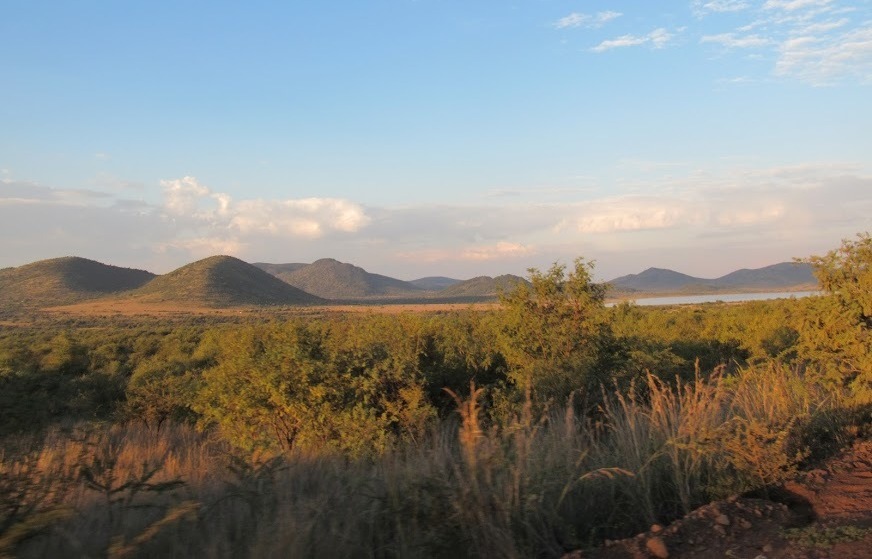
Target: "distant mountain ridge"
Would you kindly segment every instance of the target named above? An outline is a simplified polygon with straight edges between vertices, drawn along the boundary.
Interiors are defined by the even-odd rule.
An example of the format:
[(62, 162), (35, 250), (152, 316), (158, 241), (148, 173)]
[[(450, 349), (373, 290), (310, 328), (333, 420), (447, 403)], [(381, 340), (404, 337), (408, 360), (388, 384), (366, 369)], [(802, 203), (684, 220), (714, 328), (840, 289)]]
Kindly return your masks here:
[(127, 294), (129, 298), (150, 302), (189, 304), (193, 303), (213, 307), (252, 305), (294, 305), (324, 303), (323, 299), (305, 292), (286, 283), (251, 264), (230, 256), (212, 256), (187, 265), (154, 279), (146, 285)]
[(42, 307), (69, 304), (138, 288), (155, 278), (155, 274), (142, 270), (114, 266), (79, 257), (63, 257), (38, 261), (18, 267), (0, 269), (0, 308)]
[(519, 283), (528, 283), (527, 280), (519, 276), (507, 274), (495, 277), (485, 276), (481, 276), (457, 283), (438, 292), (439, 297), (496, 297), (501, 290), (509, 290)]
[(430, 277), (426, 277), (408, 281), (412, 284), (424, 290), (441, 290), (464, 281), (462, 280), (440, 276), (434, 276)]
[(259, 263), (253, 263), (251, 264), (282, 280), (283, 275), (295, 271), (308, 265), (305, 263), (291, 263), (281, 264)]
[(652, 293), (687, 292), (715, 292), (729, 290), (775, 290), (802, 287), (814, 288), (817, 283), (811, 264), (801, 263), (785, 262), (757, 269), (741, 269), (714, 279), (699, 278), (666, 269), (650, 268), (638, 274), (633, 274), (619, 277), (608, 282), (612, 291), (628, 293), (641, 292)]
[(324, 258), (307, 265), (303, 265), (294, 269), (286, 269), (294, 265), (281, 265), (259, 264), (257, 266), (273, 274), (283, 281), (306, 292), (327, 299), (351, 299), (373, 297), (408, 296), (420, 295), (425, 290), (409, 282), (378, 274), (371, 273), (355, 265), (341, 262), (330, 258)]
[[(226, 307), (260, 305), (304, 305), (346, 300), (381, 302), (469, 302), (495, 300), (500, 290), (508, 290), (525, 279), (514, 275), (482, 276), (463, 281), (440, 276), (405, 281), (369, 272), (357, 266), (332, 259), (322, 259), (310, 264), (295, 263), (279, 264), (260, 263), (253, 265), (229, 256), (212, 256), (187, 265), (161, 276), (146, 271), (109, 265), (79, 257), (56, 258), (0, 270), (0, 312), (68, 305), (90, 300), (177, 304), (181, 307), (188, 306)], [(804, 263), (781, 263), (762, 268), (737, 270), (716, 279), (698, 278), (663, 268), (650, 268), (640, 273), (619, 277), (609, 282), (612, 296), (666, 293), (691, 294), (818, 289), (811, 265)]]

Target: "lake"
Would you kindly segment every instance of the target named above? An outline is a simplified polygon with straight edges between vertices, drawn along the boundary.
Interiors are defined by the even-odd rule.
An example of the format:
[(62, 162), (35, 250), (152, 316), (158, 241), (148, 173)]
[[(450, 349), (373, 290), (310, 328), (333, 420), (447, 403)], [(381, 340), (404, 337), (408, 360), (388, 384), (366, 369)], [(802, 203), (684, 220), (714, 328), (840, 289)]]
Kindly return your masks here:
[[(666, 305), (694, 304), (720, 302), (740, 302), (789, 298), (800, 298), (815, 295), (820, 295), (820, 291), (798, 291), (794, 292), (739, 293), (733, 294), (724, 293), (680, 296), (648, 297), (632, 300), (638, 305), (643, 306)], [(613, 306), (615, 302), (608, 305)]]

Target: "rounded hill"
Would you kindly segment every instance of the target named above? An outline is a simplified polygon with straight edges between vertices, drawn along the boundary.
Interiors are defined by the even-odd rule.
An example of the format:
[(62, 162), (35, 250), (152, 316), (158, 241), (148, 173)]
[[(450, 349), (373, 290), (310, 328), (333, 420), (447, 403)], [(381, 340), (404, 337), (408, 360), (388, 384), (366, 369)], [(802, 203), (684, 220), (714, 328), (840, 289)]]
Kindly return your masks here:
[(502, 291), (512, 290), (518, 283), (528, 283), (525, 279), (515, 275), (507, 274), (495, 277), (485, 276), (477, 277), (457, 283), (438, 292), (440, 297), (496, 297)]
[(212, 256), (187, 265), (155, 279), (130, 294), (137, 299), (150, 302), (192, 303), (213, 307), (226, 307), (252, 305), (301, 305), (323, 303), (322, 299), (291, 286), (257, 267), (231, 256)]
[(110, 294), (139, 288), (155, 278), (155, 274), (142, 270), (114, 266), (79, 257), (63, 257), (34, 262), (23, 266), (0, 270), (0, 305), (7, 308), (42, 307), (69, 304)]
[(419, 294), (424, 290), (408, 282), (368, 272), (362, 268), (325, 257), (301, 268), (280, 275), (281, 279), (291, 285), (320, 297), (332, 299), (346, 299), (379, 296), (406, 296)]

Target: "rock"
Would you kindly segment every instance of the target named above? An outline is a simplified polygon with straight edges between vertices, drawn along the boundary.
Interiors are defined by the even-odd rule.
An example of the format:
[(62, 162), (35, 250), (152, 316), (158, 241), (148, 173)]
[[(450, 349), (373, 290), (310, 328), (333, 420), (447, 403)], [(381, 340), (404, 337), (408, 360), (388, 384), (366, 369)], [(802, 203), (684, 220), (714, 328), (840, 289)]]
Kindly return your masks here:
[(717, 534), (722, 537), (726, 536), (726, 531), (722, 525), (716, 525), (713, 527), (713, 531)]
[(766, 544), (760, 549), (765, 553), (771, 553), (773, 550), (774, 549), (772, 545), (770, 544)]
[(664, 527), (658, 524), (653, 524), (650, 528), (650, 532), (654, 533), (658, 533), (662, 531)]
[(744, 519), (739, 519), (738, 523), (741, 528), (746, 530), (751, 528), (752, 524), (748, 521)]
[(660, 559), (666, 559), (669, 557), (669, 553), (665, 543), (662, 538), (654, 536), (656, 537), (649, 538), (646, 543), (646, 549), (654, 556)]
[(720, 525), (724, 526), (728, 526), (731, 524), (730, 520), (728, 516), (724, 514), (721, 514), (716, 517), (715, 522)]

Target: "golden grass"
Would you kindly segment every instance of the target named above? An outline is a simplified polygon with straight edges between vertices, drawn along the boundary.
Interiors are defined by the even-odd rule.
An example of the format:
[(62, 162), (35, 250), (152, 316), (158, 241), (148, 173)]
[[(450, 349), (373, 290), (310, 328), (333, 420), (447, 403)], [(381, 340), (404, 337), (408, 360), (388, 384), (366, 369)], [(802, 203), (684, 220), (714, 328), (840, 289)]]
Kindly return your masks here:
[(0, 497), (5, 517), (0, 518), (0, 541), (20, 557), (104, 556), (179, 557), (386, 557), (451, 556), (554, 557), (585, 544), (634, 533), (655, 522), (662, 523), (710, 499), (781, 480), (794, 472), (805, 446), (818, 443), (804, 435), (803, 426), (840, 413), (841, 396), (807, 383), (803, 370), (772, 365), (744, 370), (729, 378), (720, 375), (669, 384), (650, 375), (630, 391), (607, 394), (598, 412), (580, 416), (572, 405), (539, 418), (531, 417), (529, 406), (500, 421), (485, 421), (479, 406), (481, 391), (471, 385), (469, 395), (454, 394), (461, 417), (444, 421), (423, 440), (370, 459), (355, 460), (334, 454), (240, 454), (210, 435), (179, 424), (151, 430), (139, 425), (97, 425), (53, 430), (40, 440), (6, 440), (0, 460)]

